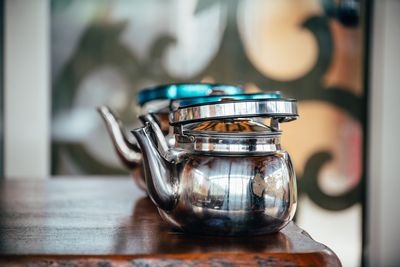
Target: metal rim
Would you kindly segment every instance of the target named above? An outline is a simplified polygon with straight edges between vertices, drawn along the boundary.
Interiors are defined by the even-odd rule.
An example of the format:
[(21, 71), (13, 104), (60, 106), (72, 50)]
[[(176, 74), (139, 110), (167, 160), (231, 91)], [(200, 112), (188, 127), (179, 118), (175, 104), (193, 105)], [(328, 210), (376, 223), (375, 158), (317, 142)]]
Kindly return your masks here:
[(237, 138), (232, 137), (230, 138), (224, 138), (209, 136), (186, 136), (176, 135), (176, 146), (193, 152), (214, 153), (220, 153), (230, 155), (235, 154), (261, 154), (275, 152), (281, 149), (280, 142), (280, 135), (265, 136), (261, 137)]
[(222, 101), (226, 101), (227, 99), (236, 100), (243, 100), (262, 99), (266, 99), (270, 98), (277, 99), (282, 98), (282, 95), (280, 91), (272, 91), (270, 92), (255, 93), (247, 94), (237, 94), (225, 95), (227, 94), (219, 95), (212, 95), (200, 97), (196, 97), (176, 99), (170, 101), (170, 111), (174, 111), (182, 107), (186, 107), (196, 105), (208, 103), (214, 103)]
[(170, 114), (170, 125), (176, 125), (211, 120), (257, 117), (271, 117), (280, 119), (280, 122), (295, 120), (298, 116), (297, 105), (297, 101), (293, 99), (285, 99), (281, 98), (279, 99), (265, 99), (243, 100), (229, 100), (203, 104), (197, 104), (179, 108)]

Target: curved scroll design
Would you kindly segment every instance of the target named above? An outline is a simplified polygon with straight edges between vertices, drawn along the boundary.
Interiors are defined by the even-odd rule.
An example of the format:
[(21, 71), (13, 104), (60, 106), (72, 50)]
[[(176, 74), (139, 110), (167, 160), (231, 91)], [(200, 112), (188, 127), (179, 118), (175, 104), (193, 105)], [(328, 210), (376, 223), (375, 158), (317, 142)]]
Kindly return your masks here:
[(312, 155), (308, 160), (305, 166), (303, 176), (300, 182), (299, 188), (301, 193), (305, 193), (313, 202), (317, 204), (321, 207), (328, 210), (342, 210), (350, 207), (354, 204), (360, 201), (361, 197), (361, 187), (358, 185), (343, 194), (336, 196), (329, 195), (324, 192), (319, 186), (318, 179), (319, 173), (322, 167), (333, 158), (330, 153), (326, 151), (318, 152)]

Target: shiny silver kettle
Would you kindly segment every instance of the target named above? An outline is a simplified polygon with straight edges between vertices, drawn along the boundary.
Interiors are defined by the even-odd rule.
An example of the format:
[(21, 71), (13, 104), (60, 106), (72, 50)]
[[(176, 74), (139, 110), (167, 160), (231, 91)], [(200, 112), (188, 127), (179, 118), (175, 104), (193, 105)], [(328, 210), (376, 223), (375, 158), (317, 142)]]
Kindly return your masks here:
[[(158, 208), (162, 218), (173, 226), (186, 232), (209, 235), (248, 235), (272, 233), (280, 230), (293, 218), (297, 203), (296, 179), (292, 163), (288, 153), (281, 148), (280, 142), (281, 132), (278, 124), (298, 118), (296, 100), (280, 99), (237, 100), (228, 99), (214, 103), (198, 104), (180, 107), (170, 114), (170, 123), (173, 128), (175, 140), (175, 147), (168, 146), (159, 126), (148, 115), (142, 118), (146, 125), (133, 131), (142, 151), (146, 184), (149, 195)], [(257, 117), (271, 117), (271, 125), (266, 125), (253, 119)]]
[[(197, 101), (201, 101), (202, 97), (213, 95), (235, 95), (243, 93), (244, 89), (239, 86), (226, 84), (192, 83), (184, 83), (180, 84), (166, 84), (144, 89), (140, 91), (137, 97), (138, 104), (142, 107), (142, 114), (152, 114), (152, 119), (156, 121), (160, 126), (164, 135), (168, 135), (170, 129), (168, 121), (168, 116), (172, 106), (169, 100), (180, 99), (187, 99), (197, 97)], [(116, 114), (108, 106), (101, 106), (97, 109), (104, 122), (117, 154), (124, 166), (129, 169), (135, 182), (140, 189), (146, 192), (146, 186), (144, 181), (144, 177), (142, 165), (142, 155), (137, 144), (129, 139), (125, 133), (125, 127)], [(173, 143), (173, 138), (168, 141)], [(280, 94), (273, 93), (277, 96)]]

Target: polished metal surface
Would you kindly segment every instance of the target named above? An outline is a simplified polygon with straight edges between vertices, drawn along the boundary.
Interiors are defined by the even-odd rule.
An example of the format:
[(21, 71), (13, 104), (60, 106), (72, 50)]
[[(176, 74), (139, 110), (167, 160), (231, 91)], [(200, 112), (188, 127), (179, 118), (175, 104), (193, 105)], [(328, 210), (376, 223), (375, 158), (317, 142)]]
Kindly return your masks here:
[(285, 152), (280, 151), (273, 154), (259, 157), (219, 157), (191, 155), (175, 167), (179, 196), (178, 200), (174, 208), (168, 212), (161, 210), (163, 217), (175, 226), (185, 231), (199, 234), (212, 235), (248, 235), (272, 233), (281, 229), (292, 219), (297, 205), (296, 181), (292, 168), (285, 159)]
[[(142, 172), (145, 179), (145, 190), (158, 208), (163, 219), (173, 226), (192, 233), (211, 235), (250, 235), (272, 233), (280, 230), (293, 218), (297, 203), (297, 192), (295, 174), (289, 155), (281, 149), (279, 123), (296, 119), (297, 115), (296, 100), (276, 99), (240, 100), (224, 99), (219, 102), (181, 107), (170, 116), (170, 127), (163, 122), (165, 112), (158, 116), (147, 114), (139, 116), (145, 126), (132, 131), (141, 149)], [(99, 109), (106, 123), (110, 125), (109, 130), (114, 139), (116, 148), (124, 148), (131, 153), (139, 151), (133, 144), (128, 144), (118, 121), (108, 109)], [(256, 120), (261, 117), (271, 117), (270, 126)], [(128, 162), (126, 153), (120, 153), (120, 157)]]
[(168, 142), (164, 136), (164, 135), (159, 125), (156, 121), (152, 114), (145, 114), (147, 115), (142, 115), (139, 117), (142, 122), (145, 126), (148, 126), (146, 133), (147, 136), (151, 134), (152, 141), (156, 143), (158, 151), (160, 152), (163, 157), (168, 158), (169, 149)]
[[(289, 155), (278, 146), (271, 147), (263, 155), (255, 155), (250, 152), (240, 155), (228, 152), (229, 156), (213, 154), (206, 155), (179, 148), (170, 148), (166, 151), (162, 140), (153, 139), (164, 138), (155, 132), (160, 131), (157, 124), (147, 123), (145, 127), (132, 131), (142, 149), (146, 183), (150, 197), (158, 207), (162, 216), (168, 223), (185, 231), (198, 234), (215, 235), (249, 235), (271, 233), (278, 231), (288, 223), (293, 217), (297, 203), (296, 181), (293, 167)], [(269, 139), (280, 138), (276, 136)]]
[(175, 125), (184, 124), (202, 121), (222, 119), (235, 118), (258, 117), (271, 117), (280, 118), (281, 122), (286, 121), (290, 121), (296, 119), (298, 115), (297, 106), (297, 101), (290, 99), (281, 99), (268, 99), (246, 100), (235, 100), (229, 99), (218, 102), (194, 105), (191, 106), (181, 107), (171, 113), (169, 120), (171, 125)]
[(175, 207), (178, 199), (178, 190), (177, 179), (173, 178), (173, 160), (164, 158), (166, 156), (164, 151), (163, 142), (154, 141), (154, 134), (152, 126), (148, 123), (144, 127), (133, 130), (132, 132), (138, 141), (143, 153), (144, 173), (148, 193), (153, 202), (162, 210), (169, 211)]

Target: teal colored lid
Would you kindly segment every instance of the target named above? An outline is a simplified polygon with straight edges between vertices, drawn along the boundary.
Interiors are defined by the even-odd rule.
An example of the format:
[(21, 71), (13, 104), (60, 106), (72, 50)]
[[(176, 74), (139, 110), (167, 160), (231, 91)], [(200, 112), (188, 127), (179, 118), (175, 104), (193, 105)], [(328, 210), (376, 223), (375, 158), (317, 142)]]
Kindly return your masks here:
[(222, 84), (198, 83), (189, 83), (185, 84), (171, 84), (161, 85), (145, 89), (140, 91), (137, 96), (138, 104), (143, 105), (147, 102), (155, 100), (168, 99), (175, 99), (197, 97), (202, 97), (207, 96), (211, 94), (216, 90), (219, 94), (228, 95), (240, 94), (244, 92), (244, 90), (242, 87), (234, 85)]
[(273, 92), (256, 93), (250, 94), (246, 94), (224, 95), (216, 95), (201, 97), (197, 97), (178, 99), (171, 102), (171, 109), (174, 110), (181, 107), (189, 106), (199, 104), (203, 104), (207, 103), (218, 102), (222, 100), (241, 100), (264, 99), (271, 99), (269, 98), (275, 99), (282, 98), (282, 94), (278, 90)]

